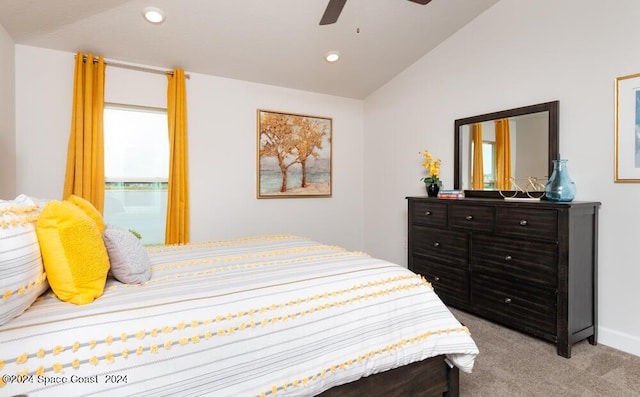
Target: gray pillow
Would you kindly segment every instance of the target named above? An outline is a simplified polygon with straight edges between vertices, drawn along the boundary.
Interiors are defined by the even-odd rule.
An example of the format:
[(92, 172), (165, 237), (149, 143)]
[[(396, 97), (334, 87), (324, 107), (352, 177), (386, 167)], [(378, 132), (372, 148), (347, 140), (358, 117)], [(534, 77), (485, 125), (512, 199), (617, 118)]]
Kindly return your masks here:
[(109, 258), (111, 267), (110, 270), (111, 275), (119, 281), (128, 284), (136, 284), (143, 283), (149, 280), (151, 275), (150, 262), (148, 252), (139, 239), (129, 231), (112, 225), (107, 225), (103, 234), (103, 238)]

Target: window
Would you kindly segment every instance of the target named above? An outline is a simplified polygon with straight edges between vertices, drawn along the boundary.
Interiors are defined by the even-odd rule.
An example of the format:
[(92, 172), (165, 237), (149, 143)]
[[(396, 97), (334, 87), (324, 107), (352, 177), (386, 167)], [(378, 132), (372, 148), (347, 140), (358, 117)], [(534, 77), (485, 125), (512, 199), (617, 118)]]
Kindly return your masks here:
[(105, 188), (104, 218), (106, 223), (126, 229), (133, 229), (141, 235), (143, 244), (163, 244), (165, 239), (166, 210), (167, 206), (167, 190), (169, 167), (169, 145), (166, 110), (160, 109), (107, 104), (104, 111)]
[(495, 189), (495, 173), (494, 169), (495, 147), (495, 142), (487, 141), (483, 141), (482, 145), (483, 155), (483, 180), (485, 189)]

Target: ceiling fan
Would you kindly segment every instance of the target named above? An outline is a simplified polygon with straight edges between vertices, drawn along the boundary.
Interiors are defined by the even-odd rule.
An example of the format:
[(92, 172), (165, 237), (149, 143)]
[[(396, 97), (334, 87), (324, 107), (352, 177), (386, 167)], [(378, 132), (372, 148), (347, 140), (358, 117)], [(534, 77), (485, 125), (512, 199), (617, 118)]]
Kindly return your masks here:
[[(325, 25), (332, 24), (336, 22), (347, 0), (330, 0), (321, 19), (320, 25)], [(428, 4), (432, 0), (408, 0), (416, 3), (424, 5)]]

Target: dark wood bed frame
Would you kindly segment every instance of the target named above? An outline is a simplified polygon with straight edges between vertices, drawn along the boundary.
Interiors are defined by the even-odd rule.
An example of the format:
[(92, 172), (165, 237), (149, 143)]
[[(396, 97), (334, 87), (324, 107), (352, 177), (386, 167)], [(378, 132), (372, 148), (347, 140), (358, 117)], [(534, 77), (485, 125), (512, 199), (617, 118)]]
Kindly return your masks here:
[(372, 375), (347, 384), (334, 387), (322, 393), (319, 397), (384, 397), (459, 397), (459, 370), (455, 365), (452, 369), (445, 360), (445, 356), (437, 356), (384, 372)]

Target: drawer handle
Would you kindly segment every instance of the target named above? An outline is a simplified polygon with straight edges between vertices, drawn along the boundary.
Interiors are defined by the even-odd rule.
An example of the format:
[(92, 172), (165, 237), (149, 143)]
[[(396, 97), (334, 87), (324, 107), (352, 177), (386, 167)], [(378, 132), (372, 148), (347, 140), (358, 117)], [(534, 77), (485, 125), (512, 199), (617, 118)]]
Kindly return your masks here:
[(504, 259), (505, 261), (509, 261), (512, 260), (512, 256), (510, 255), (506, 255)]
[(431, 211), (427, 211), (426, 210), (425, 215), (428, 216), (432, 215), (432, 212)]
[(464, 218), (468, 221), (469, 221), (473, 220), (473, 216), (471, 215), (469, 215)]
[(511, 302), (511, 298), (505, 298), (504, 301), (505, 304), (510, 304)]
[(518, 223), (522, 226), (526, 226), (528, 223), (526, 220), (522, 220)]
[(434, 282), (438, 282), (440, 279), (438, 276), (434, 276)]
[(438, 247), (440, 247), (440, 243), (438, 242), (434, 242), (433, 246), (437, 248)]

